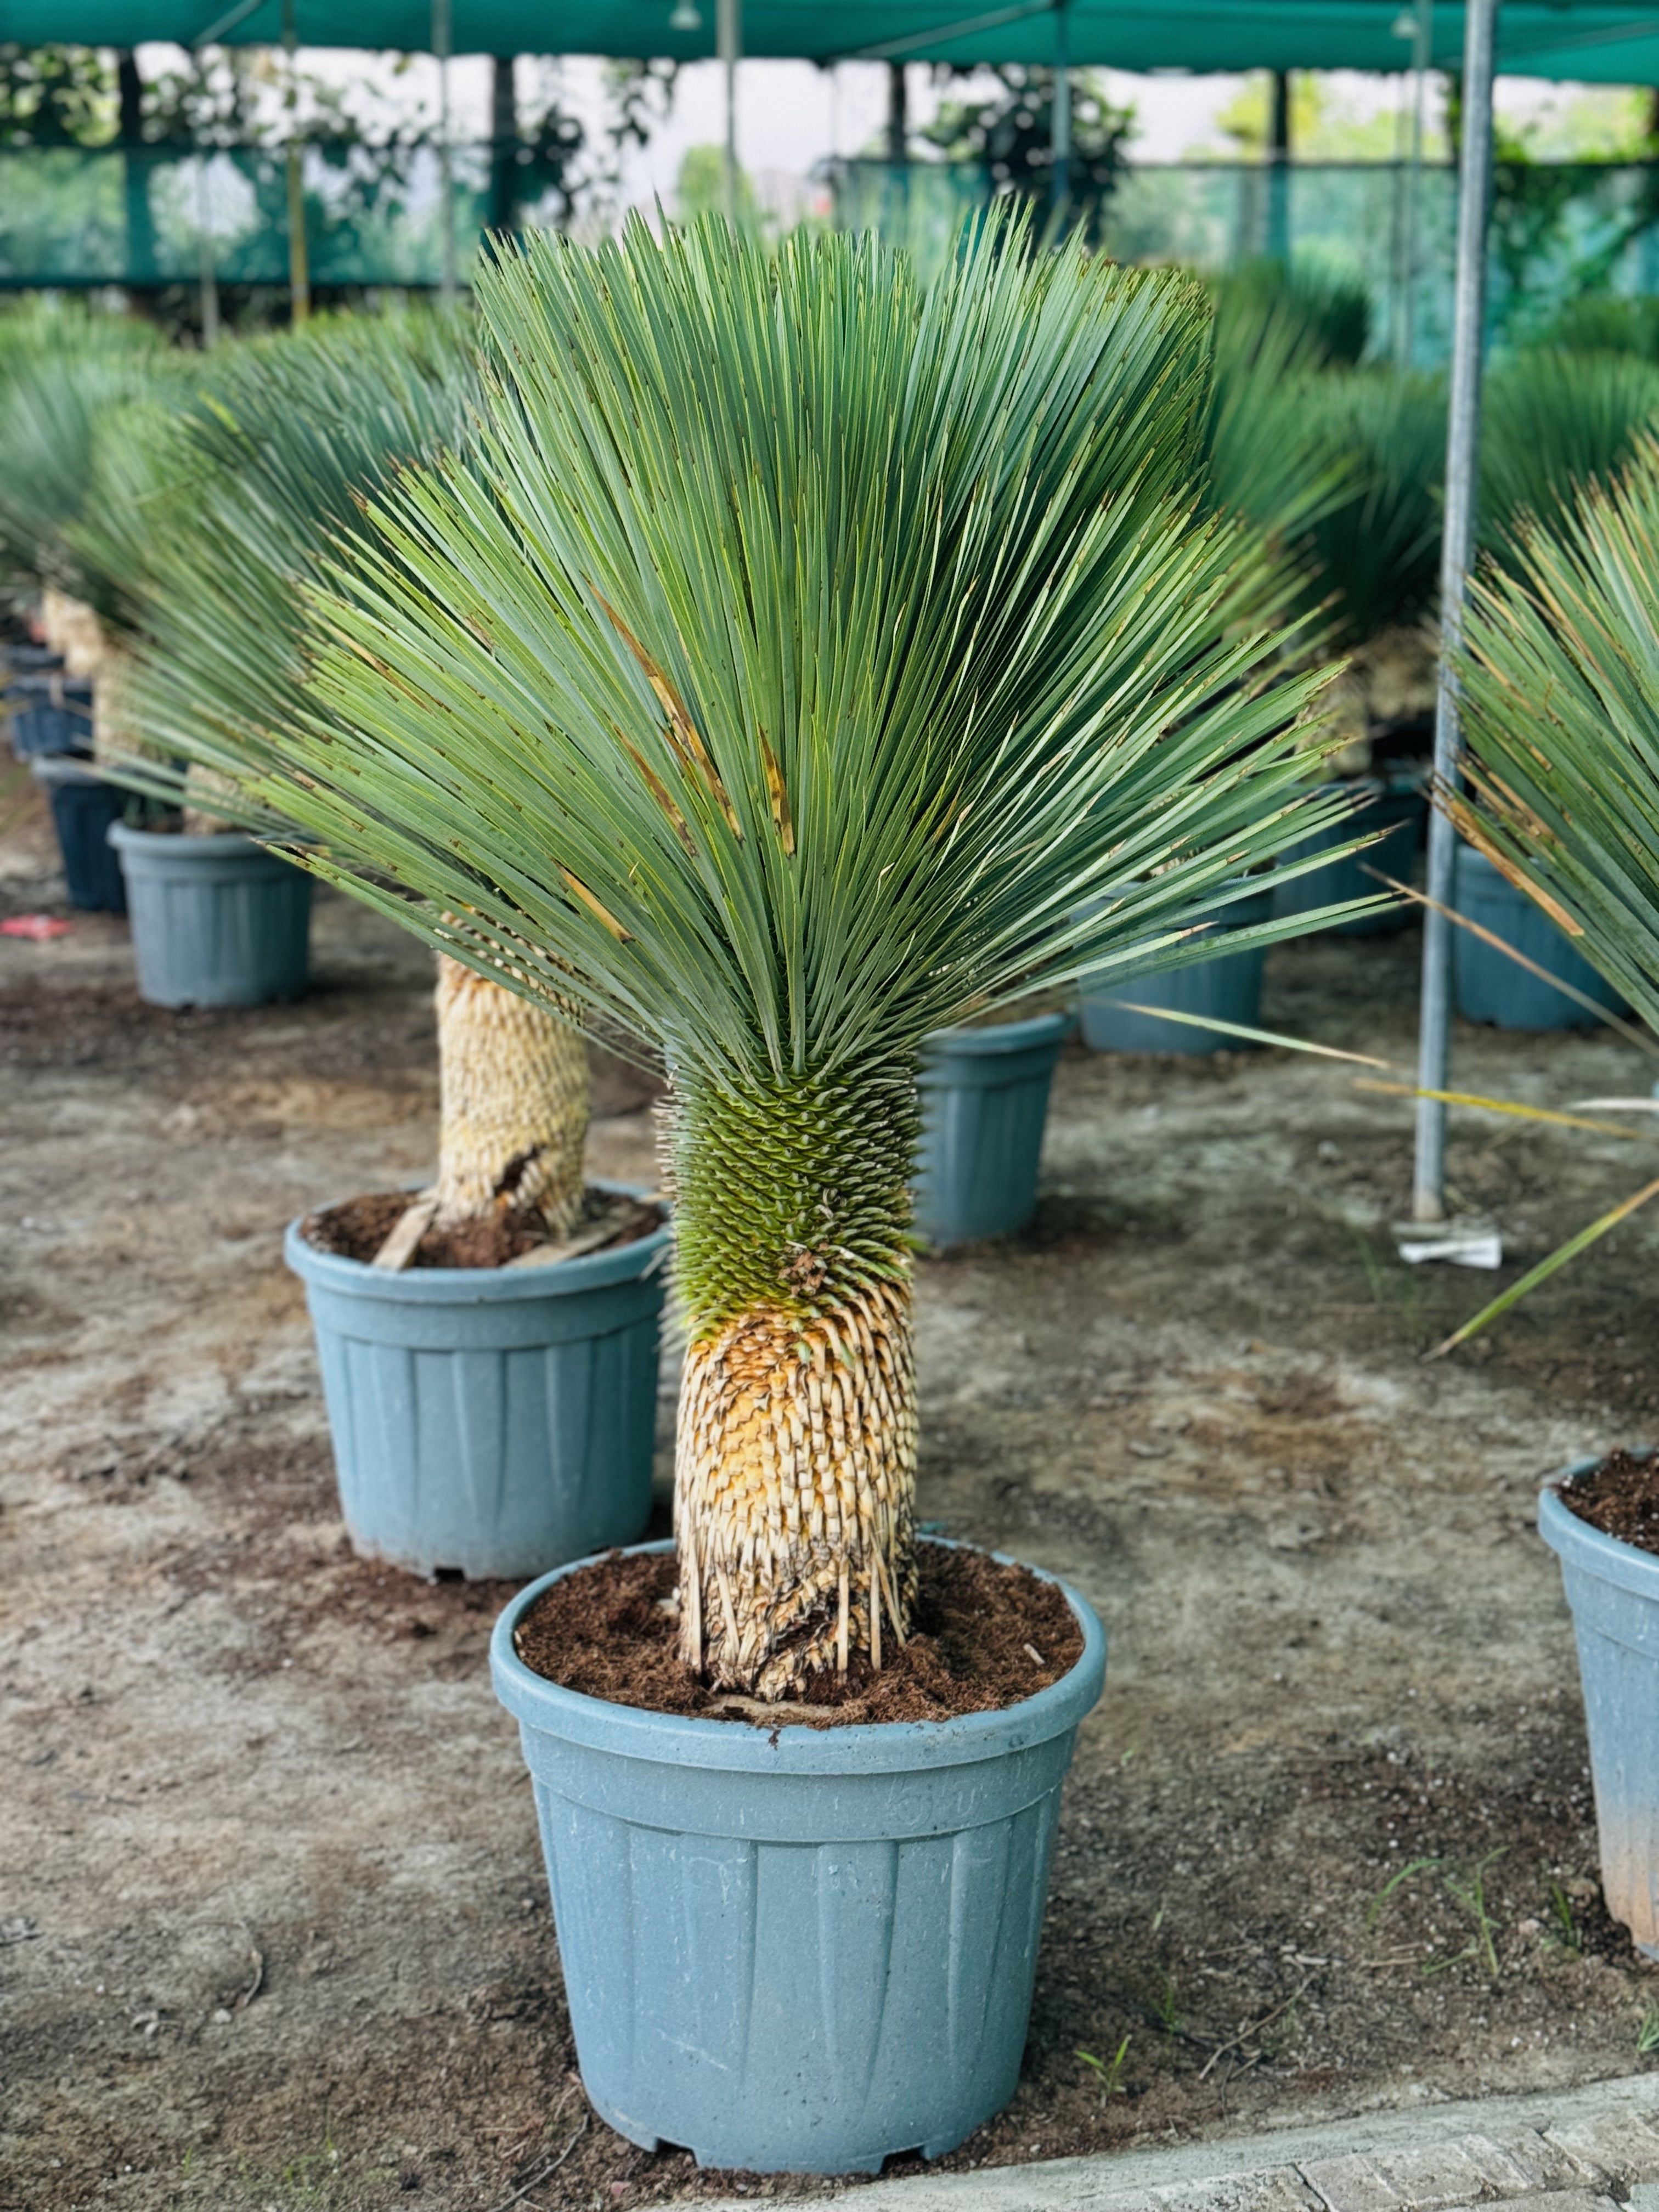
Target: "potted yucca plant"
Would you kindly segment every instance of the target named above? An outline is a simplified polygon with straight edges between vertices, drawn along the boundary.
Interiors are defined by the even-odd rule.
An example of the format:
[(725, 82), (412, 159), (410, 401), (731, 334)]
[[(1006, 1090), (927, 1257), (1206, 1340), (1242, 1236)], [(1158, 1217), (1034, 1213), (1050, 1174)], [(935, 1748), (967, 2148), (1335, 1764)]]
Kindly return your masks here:
[[(665, 1231), (658, 1206), (584, 1185), (589, 1080), (584, 1039), (567, 1021), (454, 961), (441, 960), (437, 995), (441, 1112), (437, 1179), (427, 1193), (368, 1193), (289, 1226), (286, 1255), (306, 1282), (319, 1350), (346, 1523), (359, 1550), (419, 1571), (520, 1577), (641, 1532), (648, 1518)], [(242, 827), (198, 838), (151, 839), (156, 848), (233, 846), (309, 890), (312, 878), (268, 848), (293, 827), (250, 795), (300, 697), (304, 592), (391, 467), (462, 438), (477, 386), (463, 333), (419, 319), (362, 320), (257, 343), (217, 361), (211, 391), (169, 422), (169, 481), (188, 490), (127, 566), (143, 572), (128, 712), (155, 759), (129, 758), (124, 773), (149, 791), (199, 797)]]
[(315, 839), (304, 858), (550, 1011), (574, 1000), (658, 1046), (668, 1072), (678, 1290), (689, 1334), (676, 1443), (676, 1547), (592, 1562), (532, 1584), (497, 1626), (494, 1672), (532, 1770), (582, 2075), (599, 2112), (635, 2142), (688, 2143), (705, 2164), (836, 2171), (957, 2143), (1012, 2092), (1024, 2034), (1058, 1797), (1076, 1728), (1102, 1686), (1103, 1641), (1083, 1600), (1015, 1568), (917, 1540), (911, 1245), (919, 1054), (929, 1034), (1133, 953), (1183, 957), (1186, 922), (1323, 814), (1300, 750), (1320, 678), (1267, 679), (1273, 637), (1224, 629), (1245, 537), (1191, 510), (1194, 427), (1206, 382), (1205, 302), (1190, 280), (1034, 251), (1017, 222), (986, 220), (929, 289), (875, 239), (789, 238), (772, 255), (712, 222), (657, 242), (641, 223), (597, 252), (538, 235), (479, 276), (490, 368), (474, 452), (409, 475), (371, 508), (380, 544), (344, 562), (318, 613), (313, 722), (282, 732), (259, 794)]
[[(1516, 530), (1510, 575), (1491, 568), (1475, 587), (1462, 679), (1469, 757), (1468, 795), (1441, 794), (1463, 836), (1649, 1025), (1659, 1028), (1659, 443), (1644, 437), (1621, 482), (1585, 491), (1574, 514)], [(1574, 1622), (1587, 1712), (1606, 1902), (1645, 1953), (1659, 1957), (1659, 1465), (1651, 1455), (1620, 1451), (1560, 1471), (1541, 1492), (1540, 1532), (1559, 1556)], [(1460, 1341), (1601, 1232), (1659, 1194), (1656, 1181), (1573, 1239), (1457, 1334)]]
[(95, 456), (100, 426), (168, 380), (174, 361), (153, 327), (134, 318), (58, 303), (23, 307), (0, 319), (0, 584), (36, 603), (35, 617), (46, 647), (27, 669), (15, 658), (4, 710), (18, 754), (27, 757), (52, 809), (70, 904), (90, 910), (125, 911), (123, 878), (105, 839), (127, 804), (124, 793), (106, 783), (93, 757), (104, 707), (106, 626), (88, 600), (98, 588), (70, 550), (66, 535), (94, 501)]

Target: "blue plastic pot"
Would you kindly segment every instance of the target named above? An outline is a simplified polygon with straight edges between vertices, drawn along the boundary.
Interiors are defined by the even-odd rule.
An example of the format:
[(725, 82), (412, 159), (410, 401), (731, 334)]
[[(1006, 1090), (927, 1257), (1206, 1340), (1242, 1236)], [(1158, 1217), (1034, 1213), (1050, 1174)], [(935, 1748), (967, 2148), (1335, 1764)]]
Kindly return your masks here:
[[(1380, 778), (1365, 778), (1347, 787), (1351, 814), (1287, 850), (1285, 860), (1299, 860), (1361, 834), (1383, 829), (1382, 838), (1359, 852), (1335, 860), (1275, 887), (1273, 912), (1279, 919), (1376, 894), (1387, 889), (1379, 876), (1413, 884), (1427, 814), (1426, 797), (1414, 783), (1389, 784)], [(1363, 936), (1390, 933), (1405, 927), (1410, 918), (1410, 903), (1404, 902), (1335, 926), (1338, 933)]]
[[(1590, 965), (1546, 912), (1473, 847), (1460, 842), (1455, 857), (1455, 908), (1544, 969), (1613, 1012), (1626, 1012), (1628, 1001)], [(1597, 1016), (1473, 934), (1461, 928), (1455, 932), (1455, 984), (1458, 1012), (1468, 1020), (1492, 1024), (1504, 1030), (1544, 1030), (1598, 1026)]]
[(117, 823), (109, 832), (125, 871), (140, 995), (149, 1003), (169, 1006), (246, 1006), (300, 997), (307, 988), (312, 882), (307, 873), (238, 832), (198, 836), (141, 830)]
[(32, 774), (47, 792), (64, 869), (68, 899), (72, 907), (88, 911), (123, 914), (126, 911), (125, 886), (120, 866), (108, 842), (110, 830), (121, 818), (127, 794), (105, 782), (94, 769), (78, 760), (59, 756), (42, 756), (33, 760)]
[(305, 1283), (320, 1361), (343, 1516), (357, 1552), (428, 1576), (455, 1570), (469, 1578), (519, 1578), (638, 1537), (649, 1517), (661, 1315), (669, 1227), (618, 1248), (541, 1268), (385, 1270), (314, 1249), (293, 1223), (286, 1231), (285, 1260)]
[(916, 1228), (930, 1243), (941, 1247), (1014, 1233), (1027, 1225), (1035, 1212), (1039, 1164), (1053, 1073), (1072, 1018), (1051, 1014), (991, 1027), (938, 1030), (926, 1039), (919, 1079), (924, 1127), (915, 1186)]
[[(1082, 980), (1079, 1006), (1084, 1039), (1091, 1048), (1100, 1051), (1201, 1054), (1243, 1047), (1245, 1041), (1128, 1010), (1119, 1002), (1125, 998), (1143, 1005), (1253, 1026), (1258, 1024), (1266, 949), (1255, 948), (1143, 978), (1114, 970), (1110, 976)], [(1267, 921), (1273, 912), (1273, 893), (1266, 890), (1215, 910), (1208, 918), (1214, 935)]]
[(517, 1720), (534, 1788), (579, 2063), (591, 2102), (611, 2127), (644, 2148), (680, 2144), (704, 2166), (817, 2172), (873, 2172), (896, 2151), (943, 2155), (1001, 2108), (1015, 2090), (1025, 2039), (1060, 1796), (1079, 1723), (1101, 1694), (1107, 1649), (1098, 1619), (1073, 1590), (1064, 1591), (1085, 1636), (1083, 1656), (1062, 1680), (1014, 1708), (936, 1723), (777, 1729), (636, 1711), (560, 1688), (523, 1665), (514, 1648), (514, 1628), (551, 1576), (519, 1595), (498, 1620), (490, 1651), (495, 1692)]
[(1604, 1894), (1609, 1912), (1629, 1929), (1639, 1950), (1659, 1959), (1659, 1557), (1607, 1535), (1571, 1513), (1556, 1492), (1560, 1483), (1599, 1464), (1586, 1459), (1565, 1470), (1540, 1492), (1539, 1532), (1560, 1559), (1566, 1598), (1572, 1613), (1587, 1721)]

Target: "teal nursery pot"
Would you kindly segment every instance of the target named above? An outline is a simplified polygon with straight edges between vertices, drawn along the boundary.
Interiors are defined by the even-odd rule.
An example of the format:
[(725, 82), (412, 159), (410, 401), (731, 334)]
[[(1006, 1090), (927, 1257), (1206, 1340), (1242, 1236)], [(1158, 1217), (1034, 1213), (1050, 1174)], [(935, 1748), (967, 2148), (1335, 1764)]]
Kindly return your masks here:
[(126, 911), (125, 885), (119, 863), (109, 843), (110, 829), (122, 818), (127, 794), (106, 782), (88, 762), (65, 755), (42, 754), (32, 761), (32, 774), (46, 793), (63, 860), (69, 903), (81, 910), (123, 914)]
[(168, 1006), (249, 1006), (302, 996), (307, 986), (312, 879), (306, 872), (239, 832), (193, 835), (142, 830), (118, 823), (107, 833), (119, 856), (125, 881), (140, 995), (150, 1003)]
[[(1455, 859), (1455, 908), (1544, 969), (1613, 1012), (1627, 1011), (1627, 1001), (1574, 947), (1570, 939), (1537, 903), (1508, 880), (1486, 857), (1466, 843), (1459, 843)], [(1597, 1026), (1599, 1017), (1465, 928), (1455, 932), (1454, 975), (1457, 1011), (1468, 1020), (1492, 1024), (1500, 1030), (1535, 1031)]]
[[(1427, 817), (1426, 796), (1413, 780), (1393, 781), (1372, 776), (1347, 786), (1351, 817), (1333, 823), (1286, 851), (1285, 860), (1299, 860), (1361, 834), (1381, 830), (1386, 834), (1363, 850), (1330, 861), (1275, 887), (1273, 912), (1279, 919), (1375, 895), (1387, 890), (1380, 877), (1413, 885)], [(1358, 936), (1384, 935), (1405, 927), (1411, 916), (1411, 902), (1402, 902), (1334, 926), (1339, 933)]]
[(1079, 1726), (1103, 1688), (1106, 1638), (1089, 1605), (1064, 1590), (1085, 1635), (1083, 1655), (1061, 1680), (1012, 1708), (928, 1723), (770, 1728), (637, 1711), (556, 1686), (518, 1659), (514, 1630), (551, 1577), (520, 1595), (498, 1620), (490, 1654), (495, 1692), (515, 1719), (532, 1779), (579, 2064), (592, 2106), (612, 2128), (641, 2147), (686, 2146), (702, 2166), (763, 2172), (873, 2172), (896, 2151), (942, 2156), (1000, 2109), (1015, 2092), (1028, 2023), (1060, 1792)]
[(1060, 1012), (994, 1026), (936, 1030), (925, 1041), (919, 1080), (924, 1128), (915, 1188), (916, 1227), (927, 1242), (940, 1247), (1012, 1234), (1026, 1226), (1035, 1212), (1039, 1165), (1053, 1073), (1072, 1017)]
[[(1097, 1051), (1202, 1054), (1248, 1048), (1248, 1041), (1129, 1010), (1120, 1000), (1250, 1026), (1257, 1026), (1266, 951), (1261, 947), (1228, 953), (1180, 969), (1139, 978), (1133, 971), (1082, 980), (1079, 1001), (1083, 1040)], [(1273, 912), (1273, 893), (1265, 890), (1214, 910), (1207, 918), (1218, 942), (1224, 942), (1226, 932), (1267, 922)]]
[(544, 1267), (381, 1269), (313, 1248), (294, 1222), (286, 1231), (285, 1260), (304, 1282), (319, 1357), (343, 1516), (358, 1553), (428, 1576), (454, 1571), (469, 1578), (520, 1578), (638, 1537), (649, 1518), (661, 1315), (670, 1227), (623, 1246)]
[(1604, 1896), (1610, 1913), (1628, 1928), (1639, 1950), (1659, 1959), (1659, 1556), (1608, 1535), (1576, 1516), (1558, 1496), (1560, 1485), (1600, 1463), (1588, 1459), (1566, 1468), (1541, 1490), (1539, 1532), (1560, 1559), (1566, 1598), (1572, 1614), (1589, 1737)]

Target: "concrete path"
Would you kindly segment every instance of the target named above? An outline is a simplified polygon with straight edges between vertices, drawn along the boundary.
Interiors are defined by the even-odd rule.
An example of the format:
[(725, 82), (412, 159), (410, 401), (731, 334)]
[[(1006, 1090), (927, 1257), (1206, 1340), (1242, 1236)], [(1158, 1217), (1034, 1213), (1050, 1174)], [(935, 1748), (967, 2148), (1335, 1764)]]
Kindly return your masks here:
[[(1462, 2207), (1504, 2205), (1520, 2212), (1659, 2212), (1659, 2072), (1545, 2095), (1491, 2099), (1353, 2118), (1319, 2128), (1134, 2152), (881, 2182), (857, 2190), (855, 2212), (1462, 2212)], [(739, 2212), (737, 2199), (705, 2212)]]

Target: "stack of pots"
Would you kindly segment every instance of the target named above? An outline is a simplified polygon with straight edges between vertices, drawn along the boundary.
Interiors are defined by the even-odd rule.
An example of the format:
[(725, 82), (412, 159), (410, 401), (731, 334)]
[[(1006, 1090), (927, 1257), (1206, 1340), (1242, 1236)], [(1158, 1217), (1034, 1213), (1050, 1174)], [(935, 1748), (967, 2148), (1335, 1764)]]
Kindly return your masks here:
[(106, 783), (91, 764), (93, 688), (89, 679), (65, 675), (61, 655), (43, 647), (16, 646), (7, 648), (3, 704), (15, 757), (26, 761), (48, 798), (63, 862), (69, 903), (82, 911), (122, 913), (126, 909), (122, 874), (106, 844), (107, 831), (119, 820), (125, 804), (124, 793)]

